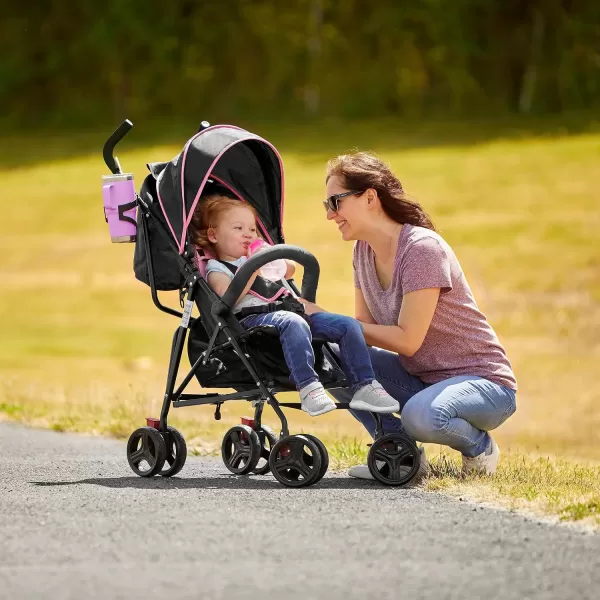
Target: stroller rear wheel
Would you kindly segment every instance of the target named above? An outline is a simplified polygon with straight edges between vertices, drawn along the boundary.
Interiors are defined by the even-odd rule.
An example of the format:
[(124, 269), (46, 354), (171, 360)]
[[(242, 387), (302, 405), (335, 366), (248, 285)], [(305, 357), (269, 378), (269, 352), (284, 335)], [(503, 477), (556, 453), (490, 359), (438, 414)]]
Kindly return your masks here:
[(251, 472), (256, 466), (261, 456), (262, 445), (258, 435), (252, 428), (246, 425), (237, 425), (228, 430), (223, 439), (221, 450), (224, 464), (229, 471), (235, 474), (246, 474)]
[(130, 467), (138, 476), (145, 477), (150, 477), (155, 475), (160, 472), (164, 464), (167, 453), (165, 441), (159, 431), (151, 427), (143, 427), (134, 431), (129, 438), (127, 445), (127, 457)]
[(399, 433), (393, 433), (385, 435), (374, 441), (369, 451), (367, 459), (369, 471), (376, 480), (386, 485), (395, 486), (401, 486), (411, 481), (419, 469), (421, 455), (415, 442), (407, 436)]
[(182, 434), (174, 427), (168, 426), (165, 438), (166, 452), (166, 458), (165, 462), (167, 466), (160, 471), (160, 475), (164, 477), (170, 477), (179, 473), (185, 464), (187, 456), (187, 448), (185, 440)]
[(320, 446), (307, 436), (301, 435), (290, 435), (279, 440), (272, 449), (269, 458), (269, 466), (274, 477), (281, 483), (287, 487), (297, 488), (310, 486), (318, 481), (323, 462)]
[(262, 426), (257, 432), (261, 445), (261, 452), (259, 461), (256, 466), (252, 471), (253, 474), (262, 475), (266, 474), (270, 471), (269, 460), (269, 456), (272, 449), (278, 441), (278, 437), (272, 429), (266, 426)]

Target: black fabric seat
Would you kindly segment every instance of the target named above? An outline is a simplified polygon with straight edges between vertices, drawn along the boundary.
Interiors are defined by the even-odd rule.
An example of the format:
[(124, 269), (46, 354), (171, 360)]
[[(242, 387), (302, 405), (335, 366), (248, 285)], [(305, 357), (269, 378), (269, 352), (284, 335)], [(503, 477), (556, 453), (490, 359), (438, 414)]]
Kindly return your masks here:
[[(244, 352), (249, 355), (259, 375), (270, 387), (275, 384), (289, 390), (296, 390), (295, 386), (289, 379), (290, 372), (285, 361), (277, 329), (273, 326), (256, 326), (243, 331), (237, 338)], [(196, 373), (199, 382), (203, 387), (220, 388), (233, 388), (239, 391), (256, 388), (256, 383), (231, 346), (211, 352), (211, 359), (207, 365), (199, 367)], [(345, 377), (327, 348), (325, 340), (313, 338), (312, 345), (315, 356), (315, 369), (323, 385), (329, 386), (333, 384), (345, 385)], [(196, 319), (191, 329), (188, 340), (188, 354), (190, 362), (193, 365), (208, 347), (209, 337), (201, 319)]]

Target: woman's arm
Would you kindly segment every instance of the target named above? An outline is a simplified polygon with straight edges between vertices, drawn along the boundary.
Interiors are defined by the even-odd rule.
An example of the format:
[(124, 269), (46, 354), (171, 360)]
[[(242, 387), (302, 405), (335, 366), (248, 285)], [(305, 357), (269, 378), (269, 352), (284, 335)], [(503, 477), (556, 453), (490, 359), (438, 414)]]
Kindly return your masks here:
[[(361, 291), (357, 289), (356, 317), (363, 325), (364, 336), (368, 345), (375, 346), (392, 351), (407, 357), (413, 356), (420, 348), (425, 338), (435, 312), (440, 293), (440, 288), (429, 288), (410, 292), (404, 295), (397, 325), (388, 326), (375, 324), (372, 316), (368, 310)], [(359, 292), (361, 299), (357, 300)], [(364, 306), (360, 305), (361, 300)], [(364, 320), (365, 316), (369, 320)]]
[(371, 313), (367, 305), (363, 294), (361, 289), (355, 287), (355, 318), (359, 321), (364, 324), (377, 324)]

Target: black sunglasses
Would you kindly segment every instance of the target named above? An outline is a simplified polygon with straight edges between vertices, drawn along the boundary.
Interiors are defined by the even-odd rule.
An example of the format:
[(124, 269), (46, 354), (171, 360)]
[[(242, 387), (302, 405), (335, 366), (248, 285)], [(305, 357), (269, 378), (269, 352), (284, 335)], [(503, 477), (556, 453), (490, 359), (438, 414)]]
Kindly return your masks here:
[(364, 193), (364, 189), (363, 191), (350, 191), (332, 195), (322, 202), (326, 211), (331, 210), (334, 212), (338, 212), (339, 204), (339, 200), (345, 197), (353, 195), (359, 195)]

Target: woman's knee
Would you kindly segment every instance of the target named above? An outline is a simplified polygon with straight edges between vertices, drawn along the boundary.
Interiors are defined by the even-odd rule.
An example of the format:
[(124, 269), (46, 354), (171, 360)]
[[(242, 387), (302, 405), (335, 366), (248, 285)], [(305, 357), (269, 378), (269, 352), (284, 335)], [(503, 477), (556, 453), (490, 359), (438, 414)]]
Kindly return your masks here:
[(417, 440), (425, 442), (430, 441), (435, 441), (439, 433), (445, 431), (448, 426), (451, 416), (447, 410), (442, 406), (434, 406), (420, 398), (412, 397), (403, 408), (401, 414), (403, 426), (407, 433)]

